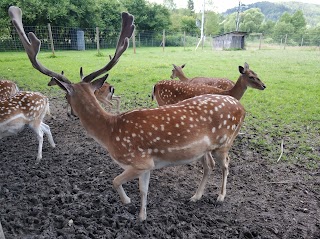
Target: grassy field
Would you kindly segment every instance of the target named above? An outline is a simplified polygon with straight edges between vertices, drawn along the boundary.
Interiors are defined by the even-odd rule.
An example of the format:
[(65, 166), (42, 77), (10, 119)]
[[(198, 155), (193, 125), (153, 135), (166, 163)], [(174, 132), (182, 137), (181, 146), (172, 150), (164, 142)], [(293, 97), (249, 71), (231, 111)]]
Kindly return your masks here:
[[(241, 101), (248, 112), (243, 132), (250, 135), (250, 147), (259, 149), (261, 156), (273, 162), (279, 157), (281, 140), (284, 142), (284, 153), (281, 160), (300, 161), (311, 167), (320, 167), (320, 138), (319, 134), (320, 126), (320, 49), (284, 49), (261, 50), (249, 49), (245, 51), (217, 51), (188, 48), (166, 48), (164, 52), (161, 48), (138, 48), (135, 55), (130, 47), (124, 54), (117, 65), (111, 70), (108, 80), (115, 88), (115, 94), (123, 97), (122, 110), (131, 109), (139, 107), (155, 107), (149, 98), (154, 84), (160, 80), (169, 79), (173, 64), (180, 65), (186, 63), (185, 74), (189, 77), (201, 76), (226, 77), (235, 81), (239, 78), (238, 66), (247, 62), (252, 70), (256, 72), (267, 87), (264, 91), (248, 89)], [(32, 68), (31, 64), (24, 52), (11, 52), (9, 53), (0, 53), (0, 78), (13, 80), (23, 89), (40, 91), (51, 96), (63, 96), (62, 92), (56, 87), (47, 87), (48, 78)], [(66, 76), (73, 82), (79, 82), (79, 70), (80, 66), (84, 67), (85, 74), (102, 67), (107, 61), (109, 54), (113, 55), (114, 49), (102, 50), (104, 57), (98, 57), (96, 51), (72, 51), (56, 52), (56, 58), (51, 57), (51, 52), (40, 53), (38, 58), (42, 64), (57, 72), (64, 71)]]

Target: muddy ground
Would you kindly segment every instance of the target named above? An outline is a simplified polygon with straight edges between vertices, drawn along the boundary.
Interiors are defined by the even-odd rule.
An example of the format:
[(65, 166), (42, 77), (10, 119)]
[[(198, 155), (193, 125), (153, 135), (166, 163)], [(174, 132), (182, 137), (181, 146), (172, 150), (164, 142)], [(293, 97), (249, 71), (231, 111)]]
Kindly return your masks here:
[(46, 137), (43, 149), (43, 160), (38, 164), (34, 164), (37, 151), (37, 140), (30, 130), (26, 129), (17, 136), (0, 139), (0, 219), (6, 239), (27, 238), (49, 239), (56, 238), (191, 238), (320, 238), (320, 169), (306, 167), (303, 163), (289, 163), (263, 157), (259, 148), (250, 149), (250, 135), (245, 134), (239, 135), (230, 153), (231, 161), (227, 187), (227, 194), (224, 204), (218, 207), (214, 203), (220, 187), (221, 172), (218, 167), (215, 168), (202, 200), (195, 203), (189, 202), (189, 198), (194, 194), (201, 178), (201, 167), (200, 163), (152, 171), (148, 198), (147, 219), (143, 224), (138, 222), (137, 217), (139, 210), (140, 200), (137, 180), (123, 186), (133, 202), (128, 206), (122, 205), (117, 194), (112, 187), (112, 179), (122, 171), (109, 157), (107, 152), (95, 142), (88, 137), (76, 119), (70, 120), (65, 113), (65, 103), (55, 99), (51, 99), (51, 112), (57, 119), (46, 117), (46, 123), (50, 125), (57, 147), (52, 149)]

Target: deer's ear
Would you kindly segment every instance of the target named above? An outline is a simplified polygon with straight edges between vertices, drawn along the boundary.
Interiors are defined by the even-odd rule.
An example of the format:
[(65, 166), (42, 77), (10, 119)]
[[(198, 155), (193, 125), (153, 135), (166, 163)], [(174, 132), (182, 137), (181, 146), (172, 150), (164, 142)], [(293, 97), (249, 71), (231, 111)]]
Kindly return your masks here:
[(186, 64), (184, 64), (180, 67), (183, 68), (184, 68)]
[(51, 80), (55, 82), (56, 84), (57, 85), (63, 90), (67, 92), (69, 95), (72, 94), (73, 90), (73, 88), (71, 84), (64, 82), (59, 80), (54, 77), (53, 76)]
[(108, 74), (106, 74), (106, 75), (92, 82), (91, 85), (94, 91), (95, 91), (101, 88), (104, 83), (106, 80), (108, 76)]
[(245, 69), (241, 66), (239, 66), (239, 71), (242, 75), (243, 74), (245, 73)]
[(244, 66), (245, 71), (249, 70), (249, 66), (247, 62), (246, 63), (245, 61)]

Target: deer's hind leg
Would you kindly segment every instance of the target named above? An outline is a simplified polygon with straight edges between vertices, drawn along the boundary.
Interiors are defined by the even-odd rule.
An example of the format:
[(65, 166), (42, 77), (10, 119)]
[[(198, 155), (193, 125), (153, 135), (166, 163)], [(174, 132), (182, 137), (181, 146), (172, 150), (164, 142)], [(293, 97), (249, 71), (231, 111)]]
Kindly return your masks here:
[(42, 158), (42, 153), (43, 141), (43, 137), (44, 133), (42, 129), (41, 128), (41, 124), (42, 122), (38, 120), (36, 120), (30, 123), (29, 122), (29, 127), (34, 131), (37, 137), (38, 141), (38, 152), (36, 160), (37, 163), (39, 163)]
[(50, 127), (46, 124), (42, 122), (41, 122), (40, 126), (42, 130), (47, 136), (49, 140), (50, 144), (54, 149), (55, 145), (51, 132)]
[(201, 160), (203, 167), (203, 176), (199, 186), (195, 194), (189, 199), (194, 202), (200, 200), (204, 192), (205, 187), (214, 165), (214, 161), (212, 157), (211, 152), (207, 152)]
[(217, 202), (223, 202), (226, 195), (226, 191), (227, 177), (229, 173), (228, 167), (229, 165), (229, 160), (228, 151), (224, 150), (218, 150), (212, 152), (213, 156), (216, 160), (220, 166), (222, 171), (222, 177), (221, 190), (219, 195), (217, 199)]

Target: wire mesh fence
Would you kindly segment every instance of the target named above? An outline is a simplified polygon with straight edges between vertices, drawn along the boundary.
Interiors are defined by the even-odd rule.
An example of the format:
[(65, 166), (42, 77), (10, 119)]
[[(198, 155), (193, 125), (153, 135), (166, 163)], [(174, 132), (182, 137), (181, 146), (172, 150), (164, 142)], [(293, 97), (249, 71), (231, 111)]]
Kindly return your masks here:
[[(50, 26), (48, 23), (48, 26), (25, 26), (25, 32), (34, 32), (41, 41), (41, 51), (60, 50), (73, 50), (100, 49), (115, 48), (119, 33), (114, 31), (100, 30), (97, 28), (87, 28), (83, 29), (68, 27)], [(213, 36), (207, 36), (201, 41), (200, 36), (187, 34), (183, 32), (167, 33), (163, 32), (147, 31), (135, 31), (135, 37), (130, 40), (135, 41), (133, 45), (137, 47), (162, 47), (166, 46), (183, 47), (193, 47), (197, 46), (214, 49)], [(271, 46), (281, 47), (292, 46), (320, 46), (320, 35), (314, 34), (307, 34), (300, 36), (285, 34), (273, 38), (259, 33), (254, 34), (247, 34), (245, 38), (245, 46), (249, 46), (256, 45), (259, 49), (268, 48)], [(0, 34), (0, 51), (23, 51), (23, 47), (14, 27), (8, 27), (8, 29)]]

